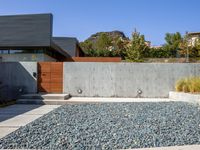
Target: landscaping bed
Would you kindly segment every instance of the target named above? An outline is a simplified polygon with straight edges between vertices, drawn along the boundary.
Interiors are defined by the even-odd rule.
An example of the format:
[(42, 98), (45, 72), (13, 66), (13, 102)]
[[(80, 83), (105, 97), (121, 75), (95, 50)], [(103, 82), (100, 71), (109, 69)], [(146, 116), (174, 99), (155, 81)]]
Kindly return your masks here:
[(22, 148), (31, 149), (90, 149), (94, 148), (98, 149), (111, 149), (134, 148), (155, 147), (181, 145), (187, 145), (200, 144), (200, 108), (197, 106), (192, 104), (181, 102), (167, 102), (165, 103), (161, 102), (159, 103), (108, 103), (86, 104), (72, 104), (64, 105), (31, 123), (24, 127), (23, 127), (0, 140), (0, 149), (7, 148), (24, 149)]

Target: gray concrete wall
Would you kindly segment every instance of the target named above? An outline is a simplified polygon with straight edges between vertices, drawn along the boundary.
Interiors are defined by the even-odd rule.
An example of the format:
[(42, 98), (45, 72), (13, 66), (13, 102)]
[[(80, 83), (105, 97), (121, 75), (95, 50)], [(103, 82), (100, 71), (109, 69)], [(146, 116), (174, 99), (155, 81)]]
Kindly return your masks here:
[[(65, 62), (64, 65), (64, 92), (72, 95), (73, 96), (85, 96), (108, 97), (136, 97), (138, 89), (142, 89), (142, 97), (168, 97), (169, 91), (174, 90), (174, 86), (176, 81), (181, 78), (191, 76), (200, 76), (200, 64), (172, 64), (168, 63), (158, 64), (154, 63), (150, 64), (140, 63), (89, 63), (69, 62)], [(82, 90), (82, 94), (77, 93), (80, 88)]]
[(55, 61), (57, 60), (45, 54), (25, 54), (21, 53), (19, 54), (0, 54), (0, 55), (2, 62), (15, 62), (26, 61), (30, 62), (31, 61), (35, 62), (48, 61)]
[(36, 93), (37, 91), (37, 78), (33, 76), (33, 73), (37, 73), (37, 63), (35, 62), (4, 62), (0, 63), (0, 71), (1, 69), (0, 78), (0, 102), (4, 101), (8, 101), (14, 99), (16, 99), (20, 94), (29, 93)]

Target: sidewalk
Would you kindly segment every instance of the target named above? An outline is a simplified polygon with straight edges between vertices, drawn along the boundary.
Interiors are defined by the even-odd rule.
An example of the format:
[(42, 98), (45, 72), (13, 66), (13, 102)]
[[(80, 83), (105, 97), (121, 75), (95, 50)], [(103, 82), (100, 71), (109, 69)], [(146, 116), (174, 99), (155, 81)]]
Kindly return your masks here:
[(17, 105), (12, 105), (4, 108), (0, 108), (0, 138), (1, 138), (7, 135), (21, 127), (31, 122), (53, 110), (59, 107), (59, 105), (23, 105), (15, 104)]

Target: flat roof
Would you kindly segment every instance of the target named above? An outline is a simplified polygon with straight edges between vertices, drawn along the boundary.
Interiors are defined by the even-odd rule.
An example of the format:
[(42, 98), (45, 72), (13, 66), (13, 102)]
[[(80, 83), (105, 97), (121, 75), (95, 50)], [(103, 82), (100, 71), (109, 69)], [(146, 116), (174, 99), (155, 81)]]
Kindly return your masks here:
[(51, 13), (41, 13), (37, 14), (21, 14), (9, 15), (11, 14), (0, 15), (0, 17), (9, 17), (22, 16), (30, 16), (43, 15), (49, 15), (53, 16), (53, 14)]
[(50, 46), (51, 42), (52, 35), (53, 21), (52, 14), (28, 14), (26, 15), (16, 15), (0, 16), (0, 47), (28, 47), (26, 46), (35, 47), (46, 47)]
[(188, 35), (200, 35), (200, 32), (189, 32)]

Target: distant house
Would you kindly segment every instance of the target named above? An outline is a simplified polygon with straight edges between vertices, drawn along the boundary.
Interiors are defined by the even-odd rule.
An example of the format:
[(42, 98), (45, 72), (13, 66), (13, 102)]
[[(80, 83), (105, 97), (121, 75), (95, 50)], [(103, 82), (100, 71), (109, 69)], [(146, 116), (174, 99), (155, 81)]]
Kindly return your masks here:
[(147, 47), (151, 47), (151, 41), (145, 41), (145, 44)]
[(27, 15), (18, 15), (4, 16), (0, 16), (0, 55), (1, 61), (38, 61), (36, 62), (43, 61), (63, 61), (66, 59), (73, 57), (77, 57), (84, 56), (84, 54), (81, 48), (77, 39), (68, 37), (52, 37), (53, 21), (53, 14), (29, 14)]
[(189, 33), (188, 34), (189, 42), (189, 46), (194, 46), (196, 42), (196, 41), (200, 39), (200, 32), (191, 32)]

